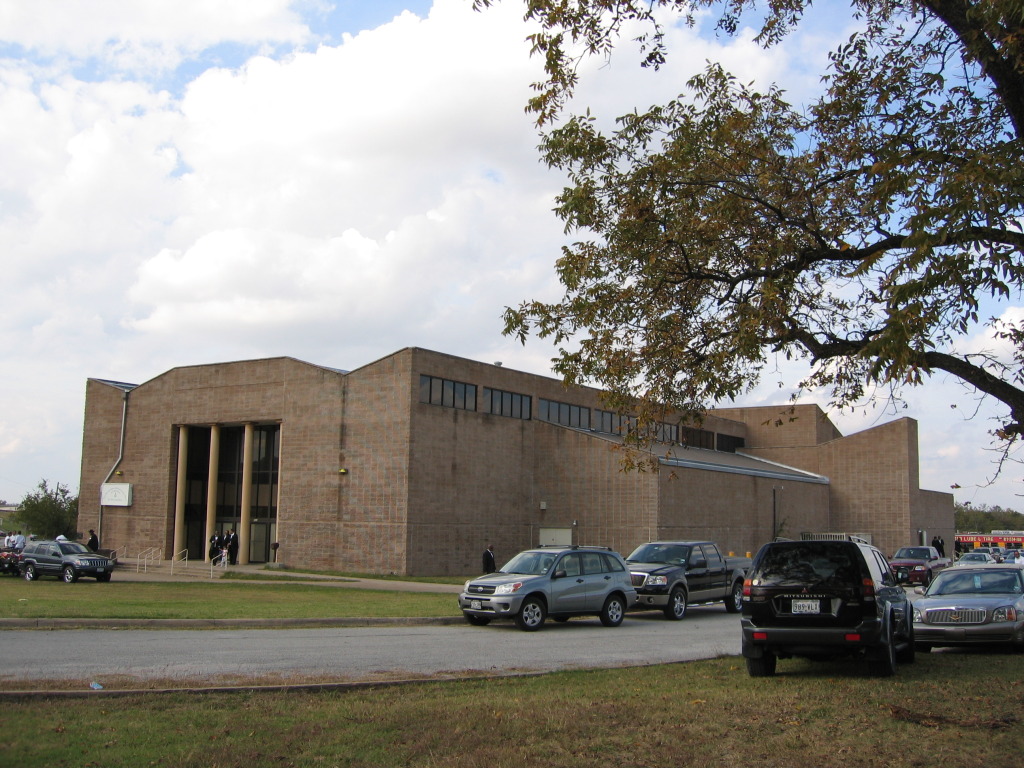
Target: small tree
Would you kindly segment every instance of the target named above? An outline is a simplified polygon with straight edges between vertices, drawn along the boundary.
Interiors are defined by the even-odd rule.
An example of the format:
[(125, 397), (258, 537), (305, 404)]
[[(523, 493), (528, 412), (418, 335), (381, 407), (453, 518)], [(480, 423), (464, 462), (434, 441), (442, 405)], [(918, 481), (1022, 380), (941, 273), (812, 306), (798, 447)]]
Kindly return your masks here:
[(18, 521), (27, 531), (48, 538), (53, 538), (62, 534), (69, 538), (77, 538), (78, 496), (72, 494), (67, 486), (58, 482), (52, 489), (45, 479), (40, 482), (35, 491), (27, 494), (21, 502), (18, 509)]

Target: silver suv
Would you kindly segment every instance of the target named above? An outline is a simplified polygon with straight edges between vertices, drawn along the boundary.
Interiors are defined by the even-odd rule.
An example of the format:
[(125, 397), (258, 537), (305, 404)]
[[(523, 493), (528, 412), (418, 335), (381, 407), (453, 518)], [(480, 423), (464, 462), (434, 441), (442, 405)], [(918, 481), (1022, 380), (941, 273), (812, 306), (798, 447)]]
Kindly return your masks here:
[(522, 631), (536, 631), (542, 626), (547, 616), (562, 622), (573, 616), (597, 615), (604, 626), (614, 627), (621, 624), (626, 612), (636, 601), (637, 595), (632, 585), (630, 572), (621, 556), (606, 547), (560, 546), (531, 549), (518, 554), (498, 571), (467, 581), (459, 598), (459, 605), (467, 622), (474, 625), (486, 625), (493, 619), (511, 618)]

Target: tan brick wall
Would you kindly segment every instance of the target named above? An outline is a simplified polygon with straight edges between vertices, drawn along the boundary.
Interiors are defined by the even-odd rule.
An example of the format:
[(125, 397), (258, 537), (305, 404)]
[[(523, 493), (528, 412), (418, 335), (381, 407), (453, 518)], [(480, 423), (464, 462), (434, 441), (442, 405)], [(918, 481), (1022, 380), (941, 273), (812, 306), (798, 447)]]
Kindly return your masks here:
[(661, 518), (656, 538), (671, 540), (705, 539), (717, 542), (722, 549), (740, 554), (753, 553), (773, 537), (773, 525), (777, 536), (798, 537), (801, 531), (815, 529), (827, 524), (829, 505), (829, 490), (826, 484), (702, 470), (663, 467), (661, 471)]
[(818, 405), (802, 405), (767, 406), (752, 408), (716, 408), (711, 412), (717, 416), (742, 422), (746, 428), (746, 448), (753, 449), (764, 447), (780, 448), (785, 447), (815, 446), (842, 436)]
[(340, 464), (349, 471), (341, 476), (338, 504), (341, 519), (337, 530), (333, 567), (344, 570), (373, 573), (406, 573), (407, 525), (408, 521), (411, 359), (406, 349), (346, 375), (346, 405), (342, 420), (342, 450)]
[[(723, 409), (708, 417), (703, 428), (745, 437), (750, 454), (829, 477), (831, 485), (685, 467), (664, 467), (656, 472), (623, 472), (621, 449), (613, 438), (549, 424), (419, 403), (419, 377), (424, 374), (477, 385), (480, 398), (484, 386), (531, 396), (535, 415), (540, 397), (596, 408), (603, 407), (597, 389), (567, 389), (557, 380), (411, 347), (345, 374), (287, 358), (176, 368), (140, 386), (130, 393), (122, 481), (134, 484), (133, 507), (104, 509), (103, 546), (129, 545), (129, 554), (154, 544), (168, 557), (172, 548), (178, 424), (280, 423), (281, 457), (278, 520), (279, 562), (288, 565), (376, 573), (470, 575), (479, 571), (482, 548), (494, 543), (499, 563), (539, 541), (540, 528), (574, 528), (577, 543), (608, 545), (627, 555), (638, 543), (657, 538), (715, 539), (726, 551), (751, 552), (771, 537), (773, 518), (779, 535), (797, 536), (804, 531), (871, 532), (886, 550), (904, 544), (917, 527), (952, 533), (952, 497), (918, 490), (916, 423), (905, 419), (843, 439), (816, 406), (800, 406), (784, 419), (785, 409)], [(81, 528), (97, 527), (99, 485), (117, 457), (122, 402), (120, 389), (89, 380), (83, 438)]]
[[(119, 454), (123, 401), (123, 393), (121, 389), (91, 378), (86, 384), (86, 396), (81, 463), (78, 528), (82, 533), (92, 529), (99, 531), (102, 548), (115, 548), (116, 542), (125, 540), (124, 532), (127, 521), (120, 515), (107, 515), (101, 519), (100, 500), (100, 487), (109, 474), (114, 471)], [(111, 482), (121, 482), (121, 477), (111, 476)]]
[[(123, 474), (115, 479), (133, 484), (133, 505), (128, 508), (105, 507), (103, 545), (112, 548), (127, 546), (129, 555), (155, 545), (169, 558), (173, 544), (173, 524), (179, 424), (203, 425), (281, 422), (282, 459), (280, 469), (281, 493), (278, 536), (283, 558), (297, 551), (326, 566), (333, 561), (333, 535), (323, 536), (324, 521), (333, 525), (337, 517), (337, 478), (343, 377), (339, 373), (286, 358), (177, 368), (133, 389), (129, 395), (124, 458), (119, 467)], [(101, 389), (104, 385), (89, 381), (82, 477), (83, 499), (97, 494), (106, 457), (116, 457), (120, 424), (120, 392), (116, 390), (117, 402)], [(89, 505), (84, 521), (98, 514), (98, 497), (95, 506)], [(116, 431), (111, 425), (116, 417)]]
[(547, 510), (538, 514), (536, 526), (568, 528), (577, 521), (575, 543), (610, 547), (626, 556), (640, 543), (649, 540), (650, 533), (656, 529), (658, 497), (658, 474), (650, 472), (625, 472), (622, 468), (620, 452), (615, 441), (585, 434), (550, 424), (537, 424), (541, 447), (536, 460), (537, 496), (546, 502)]

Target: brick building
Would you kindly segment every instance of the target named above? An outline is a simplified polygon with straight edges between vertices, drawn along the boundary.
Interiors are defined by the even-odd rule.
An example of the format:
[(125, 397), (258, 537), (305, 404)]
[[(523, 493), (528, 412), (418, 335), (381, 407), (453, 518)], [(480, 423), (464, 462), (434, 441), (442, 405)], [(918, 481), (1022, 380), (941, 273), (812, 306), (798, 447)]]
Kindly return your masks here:
[(80, 493), (79, 527), (99, 530), (104, 548), (126, 548), (129, 555), (154, 546), (166, 558), (205, 559), (209, 536), (233, 528), (241, 537), (240, 562), (278, 562), (315, 568), (414, 575), (476, 573), (484, 546), (494, 543), (499, 561), (538, 543), (599, 543), (626, 553), (653, 538), (710, 538), (735, 552), (751, 552), (775, 535), (844, 531), (865, 534), (886, 551), (939, 534), (951, 542), (954, 534), (952, 496), (918, 489), (917, 422), (905, 418), (843, 438), (817, 406), (715, 409), (698, 428), (666, 423), (655, 450), (657, 472), (624, 472), (620, 436), (629, 420), (603, 409), (598, 389), (564, 387), (558, 380), (416, 348), (408, 348), (350, 372), (283, 358), (180, 367), (139, 385), (96, 379), (87, 381)]

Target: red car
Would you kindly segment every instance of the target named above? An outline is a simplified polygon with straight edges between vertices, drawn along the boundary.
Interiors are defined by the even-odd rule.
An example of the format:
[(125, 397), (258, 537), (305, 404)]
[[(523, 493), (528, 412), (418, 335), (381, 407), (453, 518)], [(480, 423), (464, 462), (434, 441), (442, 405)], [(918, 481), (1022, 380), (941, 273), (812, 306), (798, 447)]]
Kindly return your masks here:
[(904, 583), (927, 586), (939, 572), (951, 565), (950, 559), (941, 557), (935, 548), (927, 546), (901, 547), (890, 560), (889, 563), (899, 583)]

